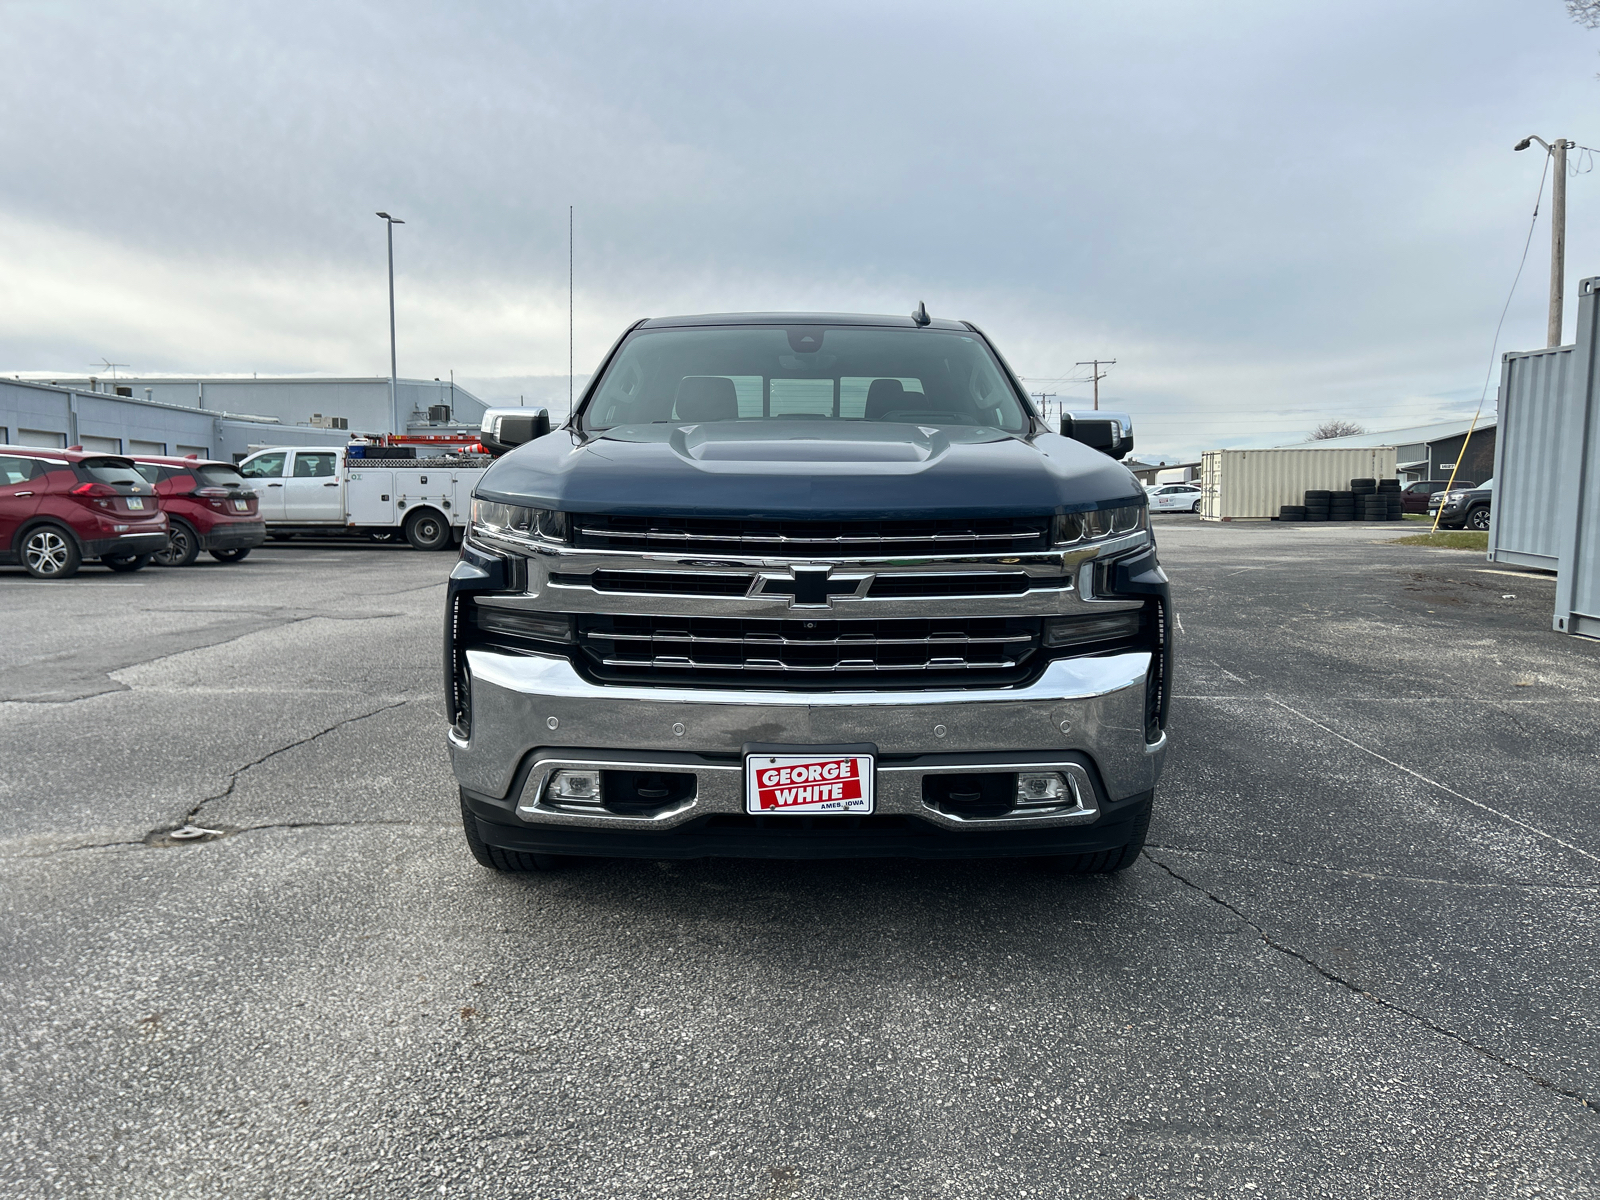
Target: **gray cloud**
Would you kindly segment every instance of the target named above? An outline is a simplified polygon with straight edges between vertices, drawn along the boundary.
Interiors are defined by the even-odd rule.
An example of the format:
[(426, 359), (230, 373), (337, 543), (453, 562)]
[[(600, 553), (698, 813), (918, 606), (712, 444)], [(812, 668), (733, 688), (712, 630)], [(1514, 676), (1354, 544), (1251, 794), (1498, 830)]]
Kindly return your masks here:
[[(1474, 405), (1537, 185), (1538, 161), (1509, 147), (1530, 130), (1592, 142), (1597, 38), (1568, 23), (1557, 0), (1315, 6), (1260, 2), (1118, 6), (1091, 4), (413, 4), (6, 4), (0, 27), (7, 70), (0, 78), (0, 359), (18, 369), (80, 370), (104, 353), (144, 370), (384, 372), (387, 332), (379, 207), (397, 213), (402, 371), (486, 380), (566, 374), (566, 204), (578, 208), (578, 372), (586, 372), (629, 319), (649, 314), (769, 307), (906, 312), (917, 300), (984, 325), (1020, 372), (1067, 392), (1076, 359), (1117, 357), (1103, 394), (1140, 415), (1142, 442), (1160, 451), (1293, 438), (1326, 414), (1401, 425)], [(1540, 344), (1545, 262), (1541, 230), (1502, 348)], [(1570, 279), (1600, 268), (1594, 177), (1572, 187)]]

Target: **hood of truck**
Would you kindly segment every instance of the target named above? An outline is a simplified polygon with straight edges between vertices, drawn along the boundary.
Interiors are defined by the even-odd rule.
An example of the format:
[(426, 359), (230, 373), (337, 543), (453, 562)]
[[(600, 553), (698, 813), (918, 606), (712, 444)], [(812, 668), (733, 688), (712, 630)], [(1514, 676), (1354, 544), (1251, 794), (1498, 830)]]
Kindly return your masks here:
[(593, 434), (561, 429), (508, 453), (489, 468), (473, 493), (479, 498), (558, 511), (650, 515), (890, 519), (951, 514), (1000, 516), (1079, 511), (1145, 501), (1145, 493), (1129, 470), (1089, 447), (1049, 432), (1025, 438), (991, 429), (933, 427), (857, 421), (807, 420), (625, 426)]

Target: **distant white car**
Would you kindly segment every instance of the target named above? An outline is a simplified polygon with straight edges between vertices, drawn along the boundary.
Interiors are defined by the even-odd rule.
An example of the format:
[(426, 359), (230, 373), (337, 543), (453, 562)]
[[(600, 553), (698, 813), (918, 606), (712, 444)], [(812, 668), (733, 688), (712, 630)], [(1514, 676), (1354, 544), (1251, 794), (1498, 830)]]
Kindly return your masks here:
[(1147, 488), (1150, 511), (1155, 512), (1199, 512), (1201, 503), (1202, 490), (1198, 485), (1182, 484), (1170, 484)]

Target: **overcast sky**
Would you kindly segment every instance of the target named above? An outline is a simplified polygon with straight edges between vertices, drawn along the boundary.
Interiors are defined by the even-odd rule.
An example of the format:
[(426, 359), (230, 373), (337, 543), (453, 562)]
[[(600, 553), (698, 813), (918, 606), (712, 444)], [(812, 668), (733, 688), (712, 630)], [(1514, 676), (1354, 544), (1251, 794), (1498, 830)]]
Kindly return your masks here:
[[(684, 312), (806, 309), (906, 313), (916, 304), (983, 326), (1030, 385), (1088, 403), (1078, 359), (1115, 358), (1101, 400), (1136, 414), (1141, 450), (1178, 454), (1211, 446), (1292, 442), (1328, 415), (1384, 429), (1473, 410), (1482, 387), (1495, 324), (1520, 256), (1544, 159), (1510, 147), (1528, 132), (1600, 146), (1600, 37), (1569, 22), (1559, 0), (1090, 3), (530, 3), (0, 3), (0, 367), (81, 375), (102, 356), (143, 373), (388, 373), (382, 208), (406, 219), (396, 238), (400, 373), (457, 378), (495, 397), (567, 371), (567, 205), (576, 206), (576, 365), (585, 374), (633, 318)], [(1600, 171), (1570, 180), (1567, 337), (1572, 337), (1577, 279), (1600, 270)], [(1549, 228), (1543, 214), (1500, 349), (1543, 345)]]

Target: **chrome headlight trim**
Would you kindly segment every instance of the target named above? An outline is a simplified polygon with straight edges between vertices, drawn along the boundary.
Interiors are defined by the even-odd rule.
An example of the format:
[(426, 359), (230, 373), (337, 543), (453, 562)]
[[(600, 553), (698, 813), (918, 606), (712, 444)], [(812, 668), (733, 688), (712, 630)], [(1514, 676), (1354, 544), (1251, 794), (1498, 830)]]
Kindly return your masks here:
[(555, 546), (567, 546), (569, 525), (567, 514), (550, 510), (514, 505), (474, 498), (472, 502), (470, 532), (491, 539), (503, 539)]
[(1052, 545), (1056, 547), (1076, 546), (1142, 532), (1149, 534), (1148, 505), (1132, 504), (1079, 513), (1059, 514), (1052, 518)]

